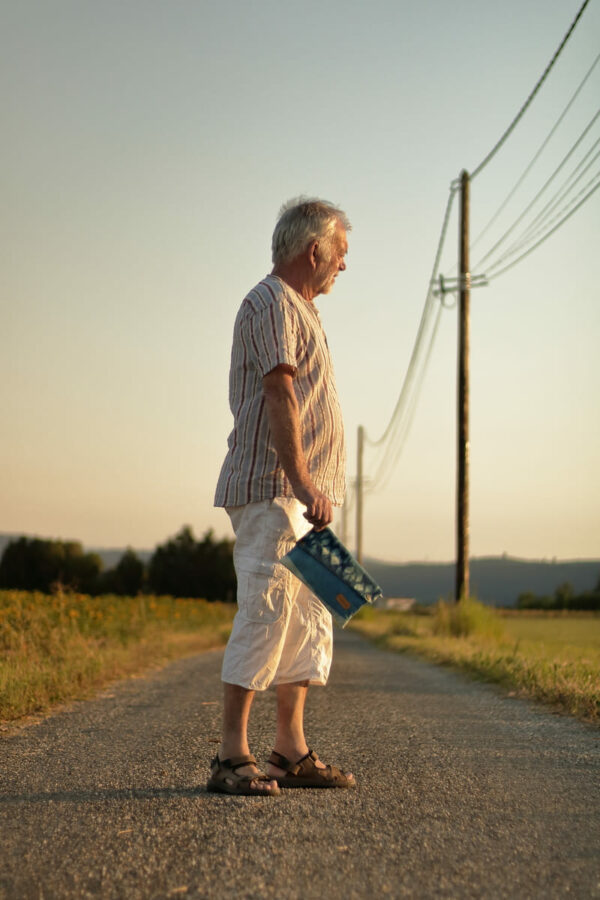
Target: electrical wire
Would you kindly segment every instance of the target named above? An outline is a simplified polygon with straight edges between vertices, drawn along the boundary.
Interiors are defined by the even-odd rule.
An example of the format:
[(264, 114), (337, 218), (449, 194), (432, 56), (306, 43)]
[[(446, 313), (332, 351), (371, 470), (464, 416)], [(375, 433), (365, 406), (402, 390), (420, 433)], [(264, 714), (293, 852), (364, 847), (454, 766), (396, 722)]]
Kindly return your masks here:
[[(424, 306), (414, 346), (399, 397), (387, 427), (381, 437), (375, 441), (371, 440), (365, 432), (365, 442), (378, 451), (373, 464), (377, 474), (365, 487), (366, 492), (370, 492), (379, 488), (383, 479), (387, 480), (401, 451), (411, 426), (419, 395), (435, 338), (441, 312), (444, 307), (442, 303), (438, 303), (437, 315), (432, 329), (430, 331), (430, 323), (436, 300), (434, 289), (451, 213), (454, 199), (460, 182), (455, 180), (451, 185), (448, 199), (446, 204), (441, 231)], [(423, 363), (419, 369), (423, 346), (428, 332), (430, 332), (428, 346)]]
[(554, 209), (564, 200), (567, 195), (584, 176), (589, 170), (600, 156), (600, 151), (597, 151), (588, 162), (588, 158), (600, 144), (600, 136), (594, 143), (560, 187), (556, 193), (546, 204), (542, 210), (537, 214), (528, 227), (524, 236), (536, 229), (542, 227)]
[(600, 53), (599, 53), (560, 115), (527, 166), (502, 203), (490, 219), (471, 244), (471, 250), (477, 245), (497, 220), (542, 154), (548, 144), (556, 132), (600, 60)]
[(405, 442), (412, 425), (420, 393), (431, 356), (444, 306), (439, 303), (425, 358), (418, 377), (417, 385), (412, 395), (403, 424), (402, 430), (396, 436), (395, 442), (390, 442), (390, 449), (387, 456), (383, 457), (374, 477), (365, 487), (365, 492), (370, 493), (384, 488), (389, 480), (396, 466), (404, 447)]
[[(379, 439), (374, 441), (365, 434), (365, 441), (373, 448), (380, 448), (381, 454), (374, 478), (366, 489), (370, 492), (386, 483), (397, 463), (413, 420), (419, 395), (435, 341), (444, 304), (439, 303), (422, 365), (418, 368), (426, 335), (431, 319), (435, 297), (434, 288), (454, 198), (459, 184), (455, 180), (451, 185), (431, 277), (413, 349), (401, 390), (388, 425)], [(515, 260), (495, 273), (494, 277), (499, 276), (532, 252), (572, 216), (600, 185), (600, 181), (577, 202), (582, 192), (548, 222), (548, 216), (563, 201), (593, 162), (577, 176), (582, 160), (551, 200), (529, 225), (526, 230), (529, 240), (534, 240), (541, 230), (554, 222), (558, 216), (561, 220), (543, 235), (536, 243)], [(541, 88), (588, 5), (589, 0), (584, 0), (567, 33), (532, 91), (514, 119), (493, 148), (470, 175), (471, 181), (485, 168), (507, 140)], [(595, 60), (548, 135), (499, 209), (488, 223), (480, 236), (487, 232), (523, 181), (551, 139), (600, 59), (600, 54)], [(520, 216), (483, 259), (488, 259), (523, 220), (577, 148), (599, 114), (600, 110), (556, 170)], [(565, 210), (573, 203), (577, 204), (565, 215)], [(492, 267), (500, 265), (503, 260), (498, 260)], [(585, 191), (594, 180), (586, 185)], [(522, 234), (520, 241), (526, 240)]]
[[(595, 180), (597, 173), (577, 195), (564, 202), (575, 187), (587, 173), (600, 156), (599, 150), (584, 168), (574, 177), (581, 163), (542, 210), (525, 229), (519, 238), (505, 251), (503, 255), (490, 264), (487, 268), (488, 275), (503, 262), (518, 253), (531, 242), (570, 207), (587, 189)], [(559, 213), (552, 215), (560, 204), (564, 204)], [(600, 137), (594, 146), (600, 144)]]
[(600, 175), (598, 182), (569, 213), (564, 216), (558, 223), (558, 224), (545, 234), (541, 239), (515, 260), (510, 263), (492, 275), (496, 278), (503, 274), (514, 266), (531, 253), (553, 234), (590, 198), (600, 186)]
[[(411, 428), (424, 380), (429, 364), (437, 334), (442, 312), (446, 307), (440, 298), (424, 355), (420, 352), (425, 339), (426, 329), (421, 330), (419, 345), (419, 359), (413, 354), (415, 362), (412, 368), (410, 385), (405, 381), (403, 386), (401, 410), (393, 418), (387, 430), (387, 441), (383, 447), (379, 446), (380, 454), (374, 461), (375, 476), (365, 486), (365, 492), (371, 492), (382, 489), (389, 479), (397, 463)], [(431, 289), (427, 299), (435, 297)], [(435, 308), (430, 304), (430, 311)], [(437, 270), (438, 261), (433, 272)]]
[(433, 291), (448, 227), (451, 211), (457, 188), (454, 181), (450, 188), (450, 192), (445, 209), (442, 227), (432, 271), (431, 277), (415, 342), (403, 384), (393, 412), (387, 427), (379, 439), (373, 441), (365, 434), (365, 439), (370, 446), (377, 447), (383, 445), (390, 435), (395, 423), (399, 418), (406, 401), (410, 387), (412, 383), (423, 340), (425, 335), (435, 297)]
[(489, 259), (523, 220), (532, 208), (538, 201), (585, 138), (597, 120), (600, 116), (600, 110), (598, 110), (584, 129), (576, 141), (540, 189), (522, 212), (512, 224), (496, 242), (490, 250), (482, 257), (479, 260), (473, 268), (473, 270), (480, 269), (485, 261)]
[(530, 105), (545, 81), (578, 23), (590, 0), (584, 0), (584, 1), (569, 29), (555, 53), (529, 96), (509, 126), (505, 131), (497, 143), (482, 161), (472, 172), (470, 177), (472, 181), (489, 163), (506, 141)]
[(592, 189), (600, 178), (600, 169), (575, 196), (568, 203), (563, 206), (559, 212), (545, 222), (544, 227), (540, 227), (525, 240), (518, 244), (513, 252), (507, 253), (502, 257), (498, 259), (488, 271), (488, 277), (494, 276), (494, 270), (512, 256), (518, 253), (537, 239), (537, 237), (552, 225), (558, 220), (562, 220), (566, 214), (573, 206), (577, 205), (581, 197), (587, 196), (588, 192)]

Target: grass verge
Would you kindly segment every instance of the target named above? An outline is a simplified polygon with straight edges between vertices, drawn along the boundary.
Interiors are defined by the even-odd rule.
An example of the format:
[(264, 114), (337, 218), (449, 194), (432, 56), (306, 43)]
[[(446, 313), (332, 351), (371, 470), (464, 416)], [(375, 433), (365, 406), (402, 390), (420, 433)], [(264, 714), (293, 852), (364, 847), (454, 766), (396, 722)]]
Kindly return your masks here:
[(202, 650), (225, 645), (236, 609), (235, 605), (164, 597), (142, 596), (131, 598), (116, 596), (91, 597), (86, 595), (61, 593), (54, 595), (13, 591), (0, 591), (0, 722), (11, 722), (29, 715), (42, 713), (59, 704), (88, 696), (109, 682)]
[[(555, 708), (586, 721), (598, 723), (600, 719), (600, 616), (592, 614), (574, 619), (570, 615), (536, 618), (534, 637), (530, 618), (524, 614), (505, 619), (495, 611), (471, 599), (461, 605), (440, 603), (434, 610), (420, 614), (378, 610), (366, 607), (352, 620), (351, 627), (384, 648), (392, 651), (416, 653), (438, 663), (450, 665), (483, 680), (499, 684), (512, 695), (530, 698), (552, 704)], [(566, 629), (569, 640), (560, 639)]]

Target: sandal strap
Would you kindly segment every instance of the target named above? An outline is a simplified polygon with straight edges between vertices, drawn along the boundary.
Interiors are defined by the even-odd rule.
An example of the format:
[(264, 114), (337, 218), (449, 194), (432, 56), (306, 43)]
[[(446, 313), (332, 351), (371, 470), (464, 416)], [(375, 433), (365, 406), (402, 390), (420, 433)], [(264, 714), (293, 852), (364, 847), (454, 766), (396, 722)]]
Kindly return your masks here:
[(292, 771), (295, 765), (286, 757), (273, 749), (267, 763), (271, 764), (288, 772)]
[[(264, 782), (266, 783), (272, 781), (269, 777), (261, 773), (250, 774), (244, 775), (238, 775), (235, 772), (236, 781), (239, 783), (250, 783), (255, 781), (260, 782)], [(229, 773), (225, 773), (226, 776)]]
[[(218, 754), (217, 754), (211, 764), (211, 768), (226, 769), (235, 772), (236, 769), (251, 764), (256, 765), (256, 758), (252, 755), (247, 755), (236, 757), (232, 757), (224, 760), (220, 760)], [(257, 777), (257, 775), (253, 775), (252, 777)]]
[(311, 759), (314, 763), (318, 759), (317, 755), (313, 750), (309, 749), (308, 753), (301, 757), (296, 763), (292, 763), (287, 757), (274, 750), (271, 753), (268, 762), (273, 765), (284, 770), (289, 774), (296, 775), (300, 770), (304, 761)]
[(291, 763), (289, 759), (276, 751), (272, 751), (271, 755), (268, 761), (271, 764), (283, 769), (287, 775), (305, 777), (316, 777), (325, 781), (334, 781), (347, 779), (344, 771), (333, 765), (327, 764), (322, 768), (317, 767), (318, 755), (310, 748), (308, 753), (299, 759), (295, 764)]

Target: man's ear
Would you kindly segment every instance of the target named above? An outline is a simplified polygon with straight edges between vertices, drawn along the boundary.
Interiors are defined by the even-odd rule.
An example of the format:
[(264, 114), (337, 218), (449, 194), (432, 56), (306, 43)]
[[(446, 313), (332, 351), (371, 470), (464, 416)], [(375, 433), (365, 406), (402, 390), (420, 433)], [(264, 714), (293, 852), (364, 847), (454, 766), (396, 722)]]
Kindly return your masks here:
[(319, 247), (319, 242), (316, 240), (310, 244), (308, 249), (309, 257), (309, 261), (312, 269), (316, 270), (317, 267), (320, 260)]

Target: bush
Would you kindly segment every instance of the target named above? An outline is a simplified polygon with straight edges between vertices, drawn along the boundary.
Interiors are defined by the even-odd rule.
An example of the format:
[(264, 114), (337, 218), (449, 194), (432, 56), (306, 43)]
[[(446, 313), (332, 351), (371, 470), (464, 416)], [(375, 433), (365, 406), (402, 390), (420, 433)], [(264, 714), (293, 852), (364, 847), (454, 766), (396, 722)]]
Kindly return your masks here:
[(115, 567), (100, 574), (97, 580), (94, 592), (96, 594), (115, 594), (125, 596), (134, 596), (144, 590), (146, 579), (146, 569), (143, 563), (131, 548), (128, 548)]
[(74, 590), (91, 591), (102, 568), (102, 561), (98, 555), (84, 552), (80, 542), (39, 539), (22, 537), (9, 543), (5, 549), (0, 562), (0, 588), (21, 590), (49, 592), (54, 584), (59, 584)]
[(155, 594), (236, 602), (236, 579), (233, 562), (233, 540), (215, 540), (212, 530), (207, 531), (201, 541), (196, 541), (191, 528), (185, 525), (176, 536), (156, 548), (147, 567), (129, 547), (114, 568), (103, 570), (102, 558), (94, 553), (85, 553), (80, 543), (22, 537), (8, 543), (0, 560), (0, 589), (31, 591), (38, 591), (46, 594), (62, 589), (93, 595), (112, 594), (127, 596), (150, 592)]
[(530, 592), (526, 592), (519, 595), (517, 602), (517, 608), (523, 610), (535, 609), (544, 610), (550, 610), (555, 608), (555, 602), (553, 597), (547, 596), (538, 596)]
[(434, 634), (455, 637), (468, 637), (473, 635), (494, 641), (500, 641), (504, 635), (504, 631), (501, 621), (494, 609), (486, 606), (473, 598), (464, 598), (459, 603), (439, 601), (434, 612), (433, 630)]
[(575, 594), (571, 585), (567, 583), (560, 586), (556, 590), (553, 596), (538, 596), (530, 592), (521, 593), (517, 600), (516, 607), (520, 610), (539, 610), (552, 611), (556, 610), (577, 611), (595, 611), (600, 610), (600, 590), (586, 591), (579, 595)]
[(236, 579), (233, 562), (233, 541), (226, 540), (216, 541), (212, 531), (207, 531), (201, 541), (196, 541), (190, 526), (184, 526), (176, 536), (165, 543), (157, 547), (149, 563), (148, 572), (148, 580), (150, 588), (154, 593), (188, 597), (202, 597), (209, 601), (218, 600), (234, 603), (236, 592)]

